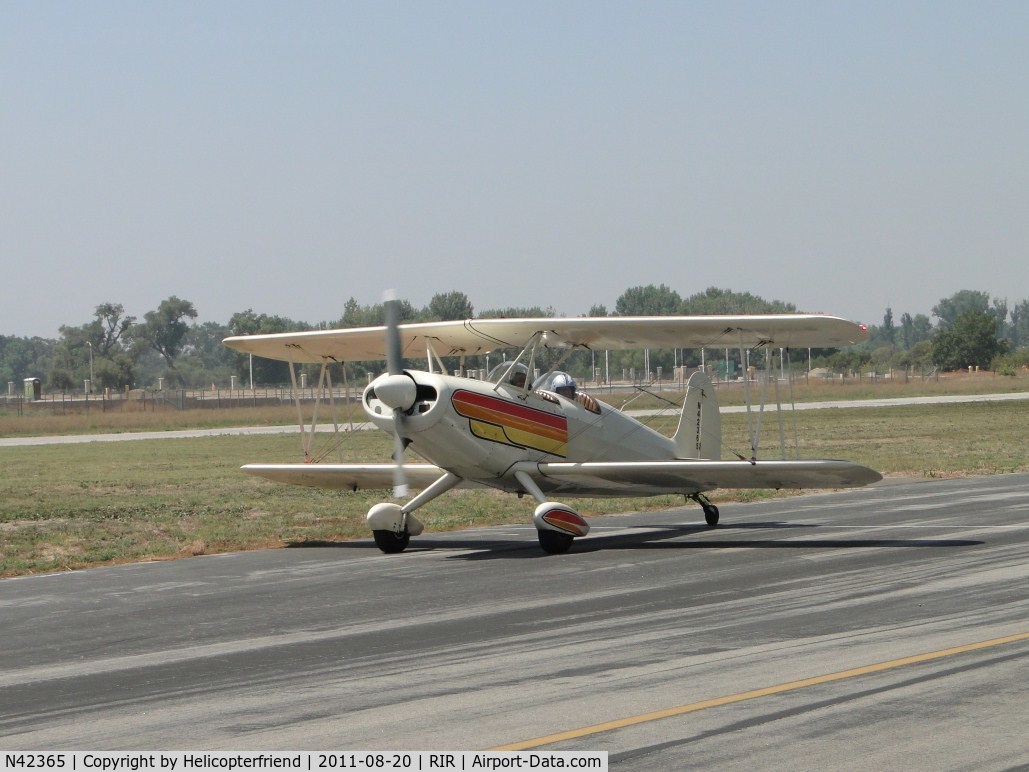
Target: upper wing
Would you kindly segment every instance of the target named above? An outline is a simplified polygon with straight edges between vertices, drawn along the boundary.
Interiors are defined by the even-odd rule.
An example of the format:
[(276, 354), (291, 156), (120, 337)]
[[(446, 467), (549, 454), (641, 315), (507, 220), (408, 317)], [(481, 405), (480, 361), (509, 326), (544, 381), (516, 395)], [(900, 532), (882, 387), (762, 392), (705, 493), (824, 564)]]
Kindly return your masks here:
[[(835, 316), (795, 314), (787, 315), (541, 318), (529, 319), (479, 319), (399, 325), (403, 357), (425, 358), (427, 344), (440, 356), (483, 354), (501, 348), (521, 348), (537, 333), (546, 333), (546, 345), (560, 347), (580, 346), (596, 350), (652, 348), (751, 347), (762, 345), (786, 348), (841, 347), (868, 339), (867, 328)], [(373, 327), (229, 337), (223, 343), (236, 350), (268, 358), (296, 362), (386, 360), (385, 327)]]
[(646, 462), (558, 462), (537, 464), (533, 467), (546, 478), (549, 491), (593, 495), (647, 495), (665, 493), (692, 493), (719, 488), (842, 488), (863, 486), (883, 479), (878, 472), (854, 462), (833, 460), (777, 461), (731, 461), (675, 460)]

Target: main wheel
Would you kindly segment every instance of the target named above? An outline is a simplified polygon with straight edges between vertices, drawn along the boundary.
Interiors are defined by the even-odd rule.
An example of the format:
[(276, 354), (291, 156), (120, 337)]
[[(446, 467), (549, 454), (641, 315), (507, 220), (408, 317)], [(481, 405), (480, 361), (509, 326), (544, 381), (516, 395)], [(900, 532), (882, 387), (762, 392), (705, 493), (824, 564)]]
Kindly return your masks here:
[(706, 504), (703, 508), (707, 525), (713, 527), (717, 525), (719, 521), (719, 511), (718, 507), (712, 504)]
[(570, 534), (563, 533), (551, 530), (540, 529), (538, 532), (539, 543), (543, 550), (549, 554), (562, 554), (568, 551), (572, 543), (574, 537)]
[(406, 531), (399, 535), (392, 531), (386, 530), (373, 530), (373, 536), (376, 544), (383, 553), (390, 554), (400, 553), (407, 547), (410, 540), (410, 534)]

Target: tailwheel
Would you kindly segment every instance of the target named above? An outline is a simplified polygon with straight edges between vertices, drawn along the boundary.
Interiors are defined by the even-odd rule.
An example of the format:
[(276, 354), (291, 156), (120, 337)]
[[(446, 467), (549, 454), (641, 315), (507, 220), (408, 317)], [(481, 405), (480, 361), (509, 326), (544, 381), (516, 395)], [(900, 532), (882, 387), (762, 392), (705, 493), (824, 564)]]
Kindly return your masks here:
[(411, 534), (406, 531), (399, 534), (395, 532), (387, 530), (374, 530), (372, 535), (377, 546), (383, 553), (390, 554), (400, 553), (408, 546)]
[(549, 554), (562, 554), (568, 551), (573, 541), (574, 537), (570, 534), (546, 529), (539, 529), (538, 534), (539, 542), (542, 549)]
[(705, 518), (707, 525), (713, 527), (717, 525), (719, 521), (719, 510), (717, 506), (707, 503), (703, 507)]
[(719, 510), (717, 506), (711, 503), (707, 497), (700, 493), (696, 493), (689, 496), (701, 506), (703, 510), (706, 524), (711, 527), (717, 526), (719, 520)]

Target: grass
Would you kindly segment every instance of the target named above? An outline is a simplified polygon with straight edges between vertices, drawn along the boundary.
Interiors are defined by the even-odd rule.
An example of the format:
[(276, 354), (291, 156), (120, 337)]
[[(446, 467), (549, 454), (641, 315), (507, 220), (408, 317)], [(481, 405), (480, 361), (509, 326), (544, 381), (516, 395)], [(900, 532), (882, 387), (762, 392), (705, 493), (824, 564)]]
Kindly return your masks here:
[[(240, 473), (239, 464), (251, 460), (300, 461), (296, 436), (220, 437), (0, 449), (0, 462), (5, 472), (0, 488), (0, 576), (87, 567), (104, 563), (174, 558), (200, 554), (296, 544), (332, 542), (368, 536), (364, 516), (371, 505), (382, 499), (382, 491), (341, 493), (271, 483)], [(454, 491), (418, 511), (430, 530), (446, 530), (507, 522), (527, 522), (534, 505), (516, 497), (491, 491)], [(379, 432), (368, 432), (355, 439), (363, 446), (349, 450), (382, 459), (389, 455), (390, 439)], [(579, 507), (585, 515), (606, 512), (611, 502), (582, 500)], [(662, 501), (648, 500), (652, 506), (672, 506), (682, 502), (678, 497), (662, 497)]]
[[(239, 473), (238, 465), (251, 461), (301, 461), (297, 435), (280, 436), (230, 437), (58, 445), (0, 449), (0, 576), (73, 569), (109, 563), (171, 558), (217, 552), (331, 542), (369, 536), (363, 520), (370, 505), (382, 499), (381, 492), (340, 493), (274, 484)], [(850, 458), (892, 475), (930, 477), (1029, 471), (1025, 442), (1029, 403), (1020, 402), (796, 411), (789, 420), (796, 425), (800, 457)], [(430, 530), (437, 531), (511, 522), (529, 523), (534, 502), (491, 491), (453, 491), (418, 511)], [(681, 506), (681, 497), (665, 496), (648, 499), (578, 499), (573, 503), (584, 515)], [(391, 439), (381, 432), (358, 432), (351, 437), (342, 457), (349, 459), (388, 459)], [(746, 418), (734, 413), (723, 417), (725, 444), (747, 454)], [(719, 503), (787, 493), (719, 491), (713, 498)], [(779, 437), (776, 419), (765, 416), (763, 447)], [(290, 422), (262, 412), (234, 423)], [(678, 417), (654, 419), (666, 433)], [(212, 414), (207, 420), (228, 421)]]
[[(786, 383), (779, 387), (779, 398), (783, 404), (826, 401), (840, 401), (950, 395), (968, 395), (1029, 392), (1029, 372), (1023, 372), (1016, 376), (1000, 376), (990, 372), (973, 373), (950, 373), (926, 380), (916, 377), (904, 381), (902, 377), (872, 380), (868, 378), (826, 381), (821, 378), (795, 378), (792, 391)], [(719, 403), (724, 406), (745, 404), (743, 383), (717, 384)], [(631, 402), (630, 409), (644, 409), (658, 407), (666, 403), (655, 397), (643, 396)], [(598, 396), (616, 406), (632, 395), (612, 394), (610, 399), (601, 391)], [(756, 405), (760, 400), (762, 388), (760, 383), (751, 383), (750, 388), (751, 401)], [(774, 404), (776, 399), (774, 382), (766, 387), (766, 404)], [(674, 400), (677, 391), (670, 388), (667, 393), (663, 390), (659, 394)]]

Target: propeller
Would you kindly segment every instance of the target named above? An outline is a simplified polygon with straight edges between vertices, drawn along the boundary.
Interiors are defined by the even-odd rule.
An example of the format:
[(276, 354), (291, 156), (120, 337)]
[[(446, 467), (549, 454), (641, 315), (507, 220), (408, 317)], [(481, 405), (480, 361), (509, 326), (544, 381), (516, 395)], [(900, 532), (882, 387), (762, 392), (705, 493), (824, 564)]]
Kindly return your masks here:
[(395, 445), (393, 454), (395, 463), (393, 478), (393, 495), (397, 498), (407, 498), (408, 488), (403, 461), (405, 412), (414, 405), (417, 394), (416, 384), (403, 370), (399, 324), (399, 308), (395, 293), (389, 290), (384, 297), (384, 303), (386, 334), (387, 375), (379, 379), (375, 386), (375, 393), (378, 399), (393, 411)]

